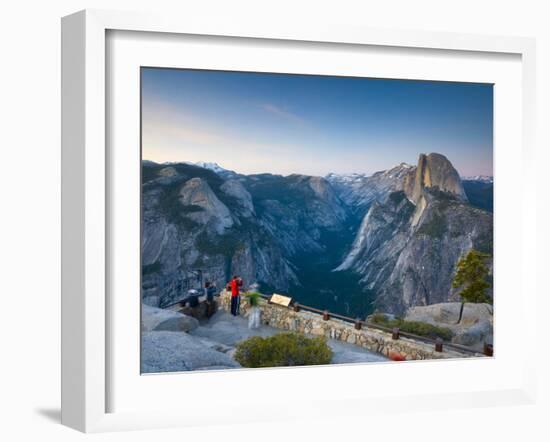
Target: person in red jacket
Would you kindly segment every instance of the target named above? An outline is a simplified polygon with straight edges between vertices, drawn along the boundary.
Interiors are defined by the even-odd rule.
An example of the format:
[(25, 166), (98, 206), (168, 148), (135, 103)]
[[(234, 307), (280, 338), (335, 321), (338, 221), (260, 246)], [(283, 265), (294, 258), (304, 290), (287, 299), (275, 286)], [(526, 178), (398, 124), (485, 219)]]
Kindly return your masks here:
[(242, 279), (236, 275), (234, 275), (229, 284), (231, 289), (231, 314), (236, 317), (239, 313), (240, 301), (240, 287), (242, 287), (243, 283)]

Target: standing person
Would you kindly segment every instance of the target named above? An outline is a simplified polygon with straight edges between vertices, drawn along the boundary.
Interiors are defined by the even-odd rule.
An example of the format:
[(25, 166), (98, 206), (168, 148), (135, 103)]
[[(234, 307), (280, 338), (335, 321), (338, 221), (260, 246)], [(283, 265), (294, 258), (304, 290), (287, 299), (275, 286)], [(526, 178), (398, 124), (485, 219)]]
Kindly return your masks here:
[(206, 298), (207, 302), (213, 302), (215, 293), (215, 284), (208, 281), (205, 284), (205, 290)]
[(207, 318), (209, 318), (214, 314), (215, 310), (215, 304), (214, 297), (216, 289), (215, 283), (210, 283), (212, 282), (206, 281), (204, 290), (206, 297), (206, 302), (207, 310), (206, 314)]
[(231, 292), (231, 314), (236, 317), (239, 313), (240, 295), (240, 288), (243, 284), (242, 279), (235, 275), (230, 282)]
[(241, 301), (240, 288), (243, 284), (243, 281), (238, 275), (237, 280), (238, 293), (237, 304), (237, 315), (240, 315), (240, 305)]

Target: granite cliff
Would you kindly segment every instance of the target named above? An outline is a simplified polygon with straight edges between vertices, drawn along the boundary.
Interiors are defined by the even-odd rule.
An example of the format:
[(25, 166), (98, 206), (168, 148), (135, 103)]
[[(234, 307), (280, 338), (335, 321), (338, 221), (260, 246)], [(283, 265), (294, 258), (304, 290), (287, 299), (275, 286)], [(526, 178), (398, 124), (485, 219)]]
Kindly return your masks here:
[(328, 253), (325, 235), (336, 234), (345, 228), (348, 213), (330, 184), (324, 178), (299, 175), (282, 176), (267, 174), (243, 176), (223, 170), (219, 173), (207, 168), (185, 163), (166, 165), (143, 162), (142, 205), (142, 296), (145, 303), (156, 306), (164, 306), (183, 297), (188, 288), (198, 287), (197, 270), (201, 270), (204, 280), (214, 281), (221, 289), (232, 274), (238, 273), (247, 283), (258, 282), (265, 287), (283, 291), (300, 286), (293, 257), (303, 254), (311, 255)]
[[(142, 298), (147, 305), (164, 306), (181, 298), (189, 287), (197, 287), (200, 275), (222, 287), (232, 274), (240, 274), (247, 283), (258, 282), (265, 291), (287, 292), (303, 303), (345, 314), (363, 316), (374, 309), (403, 314), (409, 307), (457, 300), (450, 286), (457, 259), (471, 248), (492, 252), (492, 214), (483, 208), (492, 187), (475, 194), (475, 206), (470, 202), (458, 173), (443, 154), (420, 154), (417, 166), (405, 164), (367, 176), (362, 174), (342, 175), (330, 174), (325, 177), (298, 175), (283, 176), (271, 174), (241, 175), (212, 163), (190, 164), (185, 163), (165, 164), (142, 162)], [(469, 188), (480, 189), (474, 182)]]
[(365, 216), (350, 251), (335, 271), (351, 270), (361, 276), (360, 282), (365, 289), (373, 290), (376, 294), (374, 305), (382, 311), (403, 314), (410, 306), (425, 305), (456, 300), (456, 295), (452, 289), (451, 284), (456, 264), (462, 255), (472, 248), (492, 253), (492, 214), (469, 204), (458, 173), (446, 158), (439, 154), (422, 154), (416, 167), (409, 170), (403, 180), (403, 190), (390, 193), (386, 201), (373, 203)]

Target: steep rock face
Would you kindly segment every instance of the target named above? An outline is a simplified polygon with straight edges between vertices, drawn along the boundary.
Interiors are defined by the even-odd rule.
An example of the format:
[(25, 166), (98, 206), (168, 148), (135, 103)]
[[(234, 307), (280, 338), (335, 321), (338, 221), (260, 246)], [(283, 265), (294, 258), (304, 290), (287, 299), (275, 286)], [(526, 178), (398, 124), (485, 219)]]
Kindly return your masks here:
[(316, 228), (306, 230), (302, 228), (301, 216), (289, 206), (277, 200), (265, 200), (258, 203), (261, 214), (260, 221), (262, 224), (280, 244), (282, 244), (286, 252), (291, 256), (300, 252), (318, 252), (322, 251), (322, 247), (318, 242), (320, 235), (320, 231)]
[(343, 231), (347, 216), (345, 207), (332, 188), (329, 182), (323, 178), (300, 175), (290, 175), (286, 177), (266, 174), (247, 177), (246, 184), (253, 198), (259, 221), (266, 229), (270, 231), (277, 242), (286, 253), (290, 257), (298, 253), (313, 253), (325, 250), (322, 237), (325, 233)]
[(324, 239), (328, 232), (341, 232), (348, 214), (329, 183), (323, 178), (298, 175), (285, 177), (273, 175), (243, 176), (233, 174), (225, 178), (207, 168), (188, 164), (171, 164), (167, 166), (146, 163), (143, 170), (142, 215), (142, 294), (144, 303), (154, 306), (163, 306), (182, 298), (189, 288), (199, 288), (198, 269), (202, 272), (203, 280), (214, 281), (220, 289), (232, 274), (238, 274), (249, 284), (256, 282), (285, 291), (300, 285), (292, 261), (295, 254), (327, 252)]
[(406, 308), (416, 305), (425, 305), (456, 300), (451, 284), (458, 259), (473, 248), (485, 251), (492, 249), (492, 216), (486, 212), (472, 207), (458, 200), (446, 199), (429, 194), (426, 207), (420, 220), (411, 228), (409, 236), (390, 275), (378, 291), (377, 304), (381, 309), (402, 313)]
[(158, 175), (162, 177), (169, 177), (167, 178), (173, 177), (177, 175), (177, 172), (175, 168), (173, 167), (167, 166), (169, 167), (165, 167), (158, 172)]
[[(408, 235), (408, 223), (414, 209), (413, 204), (408, 201), (402, 191), (391, 193), (386, 203), (374, 202), (361, 224), (351, 249), (340, 266), (334, 270), (339, 271), (347, 270), (351, 268), (362, 274), (364, 279), (375, 281), (379, 279), (384, 279), (384, 271), (379, 266), (391, 268), (393, 259), (388, 260), (388, 256), (382, 256), (378, 254), (380, 248), (387, 245), (388, 238), (393, 237), (394, 246), (391, 255), (396, 257)], [(372, 265), (377, 261), (381, 265)], [(369, 288), (375, 285), (371, 283)]]
[[(339, 198), (336, 194), (333, 188), (327, 180), (321, 177), (307, 177), (306, 180), (309, 186), (313, 191), (319, 204), (312, 210), (321, 210), (321, 215), (324, 221), (326, 227), (336, 226), (345, 220), (347, 216)], [(327, 224), (327, 218), (329, 219)]]
[(440, 154), (434, 153), (427, 154), (420, 154), (417, 167), (404, 177), (403, 188), (407, 196), (417, 207), (413, 219), (413, 225), (417, 224), (427, 204), (425, 197), (425, 189), (434, 188), (453, 195), (457, 199), (463, 201), (468, 201), (458, 173), (446, 157)]
[(342, 206), (341, 202), (328, 181), (321, 177), (317, 177), (301, 175), (290, 175), (286, 180), (286, 186), (288, 190), (296, 195), (296, 200), (287, 205), (293, 209), (300, 209), (304, 218), (311, 220), (311, 228), (321, 227), (332, 229), (338, 229), (346, 218), (346, 212)]
[(213, 281), (221, 288), (232, 274), (241, 274), (247, 285), (258, 281), (264, 289), (305, 295), (304, 303), (322, 308), (339, 309), (344, 314), (366, 311), (374, 306), (382, 310), (402, 314), (408, 307), (457, 300), (450, 285), (457, 260), (471, 248), (492, 252), (492, 217), (490, 213), (473, 206), (467, 200), (458, 173), (443, 155), (420, 155), (418, 166), (403, 164), (368, 177), (363, 175), (344, 176), (331, 174), (325, 178), (302, 175), (281, 176), (272, 174), (240, 175), (182, 163), (163, 165), (143, 162), (142, 223), (142, 293), (144, 304), (163, 306), (182, 298), (188, 288), (197, 288), (200, 280), (196, 271), (201, 269), (204, 280)]
[(410, 173), (405, 176), (403, 188), (407, 196), (414, 204), (418, 204), (419, 200), (423, 197), (425, 188), (437, 188), (442, 191), (452, 194), (459, 200), (463, 201), (467, 201), (466, 197), (459, 174), (446, 157), (440, 154), (434, 153), (427, 154), (420, 154), (417, 166), (413, 173)]
[(250, 194), (239, 180), (234, 179), (230, 179), (225, 181), (220, 188), (224, 193), (236, 199), (238, 205), (242, 211), (242, 215), (246, 217), (253, 216), (255, 213), (252, 198)]
[(391, 193), (386, 202), (373, 204), (366, 215), (350, 252), (336, 270), (352, 270), (361, 276), (361, 282), (365, 288), (376, 293), (375, 306), (383, 311), (402, 314), (411, 306), (425, 305), (452, 300), (454, 296), (451, 284), (456, 264), (462, 255), (472, 248), (492, 252), (492, 214), (468, 204), (458, 173), (444, 156), (436, 154), (420, 155), (418, 167), (410, 170), (405, 176), (403, 182), (403, 191)]
[(286, 287), (295, 280), (295, 276), (280, 247), (268, 230), (253, 215), (255, 211), (250, 195), (241, 183), (233, 179), (225, 180), (210, 170), (187, 164), (173, 164), (167, 167), (148, 162), (143, 168), (142, 215), (142, 295), (144, 303), (153, 306), (165, 306), (184, 297), (189, 288), (199, 288), (201, 280), (198, 270), (202, 271), (202, 281), (208, 280), (214, 282), (221, 288), (233, 273), (239, 273), (248, 284), (261, 280), (277, 287)]
[(209, 224), (219, 235), (234, 224), (229, 210), (217, 197), (211, 189), (206, 181), (200, 178), (192, 178), (183, 185), (179, 193), (179, 201), (184, 206), (191, 206), (194, 210), (184, 216), (200, 224)]

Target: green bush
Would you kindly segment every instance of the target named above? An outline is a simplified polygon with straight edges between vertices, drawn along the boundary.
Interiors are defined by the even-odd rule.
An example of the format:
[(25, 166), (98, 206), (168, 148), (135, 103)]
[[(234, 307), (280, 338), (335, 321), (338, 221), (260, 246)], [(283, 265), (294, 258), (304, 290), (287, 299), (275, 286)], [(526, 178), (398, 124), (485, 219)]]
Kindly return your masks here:
[(398, 328), (403, 332), (434, 339), (438, 338), (438, 337), (446, 341), (450, 341), (454, 335), (451, 329), (444, 327), (436, 326), (429, 323), (414, 321), (407, 321), (400, 318), (390, 319), (382, 313), (375, 313), (370, 318), (370, 322), (389, 328)]
[(386, 325), (388, 321), (388, 319), (384, 313), (373, 313), (369, 318), (371, 323), (382, 325)]
[(444, 327), (436, 326), (428, 323), (416, 321), (407, 321), (401, 320), (399, 327), (401, 331), (408, 333), (414, 334), (419, 336), (423, 336), (435, 339), (439, 337), (445, 341), (449, 341), (453, 338), (453, 333), (451, 329)]
[(304, 335), (290, 332), (284, 332), (266, 338), (255, 336), (241, 342), (237, 346), (235, 358), (243, 367), (253, 368), (264, 367), (295, 366), (318, 365), (329, 364), (332, 358), (332, 351), (328, 345), (324, 337), (309, 338)]
[(260, 293), (256, 292), (246, 292), (245, 294), (244, 292), (244, 297), (247, 299), (250, 305), (250, 306), (254, 307), (258, 305), (259, 304), (259, 300), (261, 297)]

